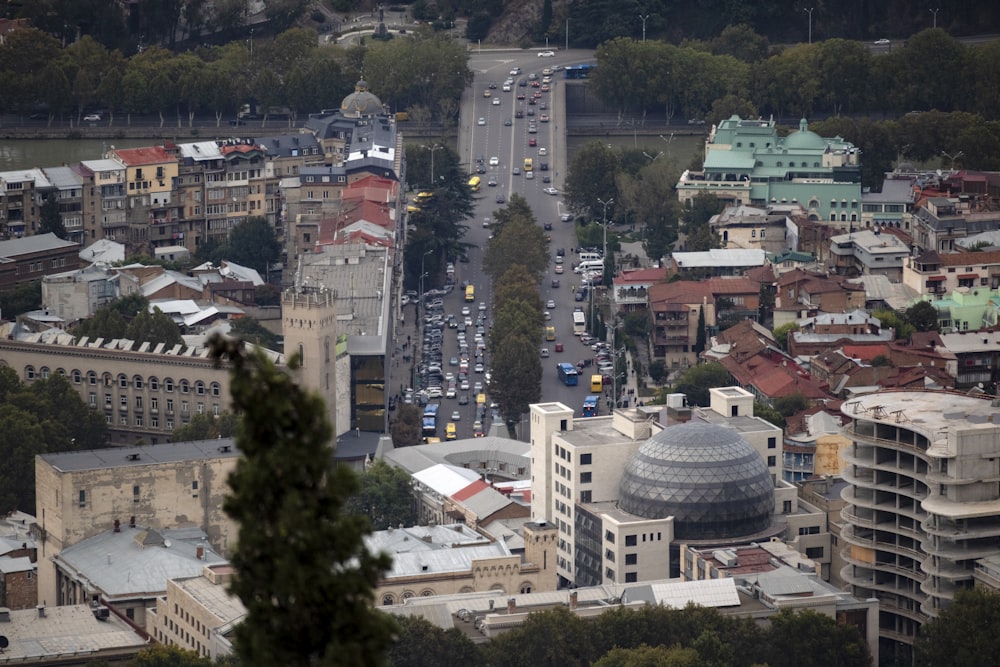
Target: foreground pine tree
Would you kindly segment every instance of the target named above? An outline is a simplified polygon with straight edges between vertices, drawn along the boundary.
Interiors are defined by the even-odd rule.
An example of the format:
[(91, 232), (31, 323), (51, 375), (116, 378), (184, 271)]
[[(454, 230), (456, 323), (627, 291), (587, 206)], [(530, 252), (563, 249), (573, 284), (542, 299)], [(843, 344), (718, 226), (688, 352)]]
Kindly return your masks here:
[(231, 363), (233, 409), (243, 415), (236, 441), (242, 455), (228, 481), (231, 489), (223, 508), (239, 525), (238, 542), (231, 558), (237, 572), (230, 589), (247, 607), (247, 615), (236, 628), (235, 648), (242, 665), (267, 666), (382, 665), (395, 627), (390, 617), (374, 610), (373, 595), (377, 581), (390, 564), (388, 556), (368, 554), (362, 539), (371, 530), (367, 518), (345, 512), (345, 502), (359, 486), (354, 472), (333, 462), (332, 432), (321, 397), (301, 389), (292, 378), (264, 357), (245, 351), (237, 340), (218, 337), (212, 342), (213, 358)]

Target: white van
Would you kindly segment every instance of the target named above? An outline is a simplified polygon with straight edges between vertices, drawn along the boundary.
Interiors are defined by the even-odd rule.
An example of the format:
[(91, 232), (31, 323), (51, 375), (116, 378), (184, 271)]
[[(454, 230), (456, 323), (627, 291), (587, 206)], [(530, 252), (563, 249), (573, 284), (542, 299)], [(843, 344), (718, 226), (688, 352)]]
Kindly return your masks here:
[(597, 260), (601, 260), (602, 259), (600, 254), (595, 252), (583, 252), (579, 254), (579, 259), (581, 262)]
[(586, 261), (581, 261), (574, 269), (574, 273), (581, 274), (588, 272), (599, 270), (603, 272), (604, 264), (603, 260), (590, 260)]

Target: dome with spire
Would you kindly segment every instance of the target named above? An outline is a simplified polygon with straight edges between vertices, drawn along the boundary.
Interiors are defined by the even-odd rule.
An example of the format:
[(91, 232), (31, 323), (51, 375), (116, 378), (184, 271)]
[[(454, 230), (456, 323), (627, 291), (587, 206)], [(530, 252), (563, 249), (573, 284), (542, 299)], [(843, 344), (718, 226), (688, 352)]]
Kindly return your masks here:
[(343, 116), (356, 118), (365, 116), (369, 116), (382, 113), (383, 109), (380, 99), (375, 95), (369, 91), (367, 82), (362, 79), (356, 83), (354, 92), (346, 96), (341, 105), (340, 109)]
[(822, 150), (827, 147), (827, 143), (824, 139), (814, 132), (808, 129), (808, 121), (804, 118), (800, 120), (799, 130), (788, 135), (785, 139), (783, 144), (786, 149), (795, 149)]

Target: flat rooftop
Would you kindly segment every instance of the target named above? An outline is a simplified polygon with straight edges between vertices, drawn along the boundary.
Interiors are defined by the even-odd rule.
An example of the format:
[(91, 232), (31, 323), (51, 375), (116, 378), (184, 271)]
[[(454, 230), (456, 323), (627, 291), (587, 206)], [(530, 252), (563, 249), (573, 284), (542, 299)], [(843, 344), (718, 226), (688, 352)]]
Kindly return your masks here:
[(97, 469), (133, 467), (190, 461), (240, 457), (240, 453), (232, 437), (206, 440), (161, 444), (136, 447), (117, 447), (95, 450), (40, 455), (41, 459), (60, 472), (72, 472)]
[(875, 394), (866, 394), (844, 403), (841, 408), (842, 413), (853, 418), (902, 426), (918, 431), (930, 440), (932, 446), (942, 446), (946, 443), (950, 433), (957, 429), (968, 429), (984, 426), (1000, 425), (1000, 411), (992, 405), (991, 397), (983, 398), (971, 397), (963, 393), (944, 391), (900, 391), (882, 390)]

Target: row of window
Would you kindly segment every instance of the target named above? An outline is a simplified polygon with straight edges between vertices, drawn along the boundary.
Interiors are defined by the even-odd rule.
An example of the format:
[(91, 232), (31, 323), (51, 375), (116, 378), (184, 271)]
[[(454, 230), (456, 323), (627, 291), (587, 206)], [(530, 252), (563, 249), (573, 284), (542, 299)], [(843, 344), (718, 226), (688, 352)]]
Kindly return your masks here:
[[(119, 374), (116, 378), (109, 373), (104, 373), (99, 379), (96, 371), (87, 371), (86, 376), (86, 383), (90, 385), (96, 385), (100, 384), (108, 388), (116, 384), (121, 388), (127, 388), (131, 386), (135, 389), (142, 390), (148, 387), (152, 391), (158, 391), (162, 388), (165, 392), (174, 392), (175, 388), (181, 393), (194, 393), (199, 396), (209, 394), (216, 397), (221, 396), (221, 386), (218, 382), (205, 383), (199, 380), (192, 383), (185, 379), (175, 381), (171, 378), (160, 379), (155, 376), (145, 378), (140, 375), (136, 375), (131, 378), (124, 374)], [(44, 366), (36, 370), (34, 366), (25, 366), (25, 378), (32, 381), (37, 378), (48, 379), (52, 373), (48, 367)], [(75, 369), (70, 372), (68, 377), (75, 384), (80, 384), (84, 382), (84, 374), (80, 371)], [(57, 368), (55, 372), (60, 375), (67, 377), (65, 369)]]

